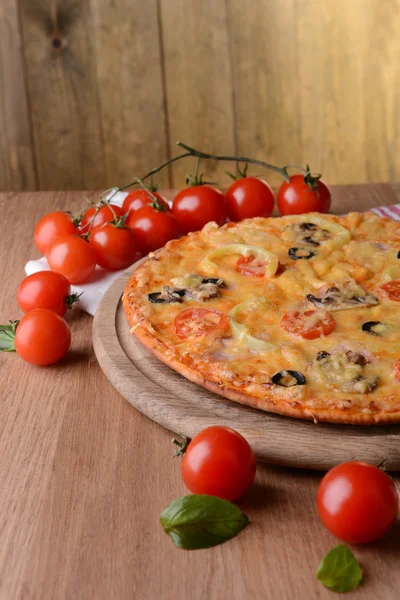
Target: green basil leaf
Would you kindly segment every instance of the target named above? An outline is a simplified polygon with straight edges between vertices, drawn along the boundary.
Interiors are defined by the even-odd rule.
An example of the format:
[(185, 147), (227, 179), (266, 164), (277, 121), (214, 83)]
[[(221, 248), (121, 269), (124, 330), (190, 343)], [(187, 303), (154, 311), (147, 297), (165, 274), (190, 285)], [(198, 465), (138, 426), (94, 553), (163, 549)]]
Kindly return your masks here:
[(16, 329), (20, 321), (14, 321), (7, 325), (0, 325), (0, 351), (9, 352), (15, 351), (14, 341)]
[(341, 593), (350, 591), (356, 588), (360, 583), (363, 575), (359, 564), (350, 549), (343, 545), (338, 545), (328, 552), (319, 566), (316, 575), (318, 580), (326, 587), (335, 592)]
[(190, 495), (181, 497), (175, 500), (161, 513), (160, 520), (161, 524), (176, 546), (183, 549), (198, 549), (211, 547), (222, 543), (236, 536), (248, 523), (248, 518), (239, 508), (230, 502), (213, 496), (205, 495)]

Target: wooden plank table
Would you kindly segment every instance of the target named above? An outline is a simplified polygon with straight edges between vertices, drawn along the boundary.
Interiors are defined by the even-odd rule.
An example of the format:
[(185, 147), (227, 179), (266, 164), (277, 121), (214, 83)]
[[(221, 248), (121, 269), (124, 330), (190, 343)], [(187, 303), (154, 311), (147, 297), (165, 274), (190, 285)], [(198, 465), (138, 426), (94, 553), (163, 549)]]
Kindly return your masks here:
[[(177, 459), (172, 460), (171, 434), (137, 412), (110, 386), (95, 360), (91, 340), (92, 317), (74, 309), (67, 317), (72, 329), (73, 341), (69, 356), (53, 367), (42, 368), (26, 365), (14, 354), (0, 354), (1, 393), (0, 418), (0, 600), (151, 600), (155, 599), (230, 600), (309, 600), (335, 597), (315, 579), (315, 571), (323, 555), (338, 542), (318, 521), (314, 497), (321, 476), (317, 473), (259, 465), (254, 486), (240, 504), (251, 520), (251, 525), (234, 540), (213, 549), (185, 553), (175, 548), (158, 523), (160, 511), (173, 499), (185, 493)], [(0, 323), (19, 316), (15, 298), (26, 260), (38, 255), (33, 243), (33, 225), (46, 212), (59, 209), (78, 210), (84, 205), (83, 192), (0, 194), (1, 233), (0, 238)], [(379, 542), (353, 549), (365, 572), (364, 584), (353, 594), (359, 600), (380, 598), (387, 600), (398, 598), (399, 583), (400, 524)], [(400, 203), (400, 184), (333, 187), (334, 211), (361, 210), (374, 205)]]

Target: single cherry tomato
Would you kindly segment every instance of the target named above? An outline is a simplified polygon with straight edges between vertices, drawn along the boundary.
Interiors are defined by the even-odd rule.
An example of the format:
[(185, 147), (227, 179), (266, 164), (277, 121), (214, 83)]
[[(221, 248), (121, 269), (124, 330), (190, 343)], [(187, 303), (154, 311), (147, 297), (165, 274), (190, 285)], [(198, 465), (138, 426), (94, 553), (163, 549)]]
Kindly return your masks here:
[(393, 369), (394, 375), (399, 382), (400, 380), (400, 359), (398, 360), (397, 360), (393, 366)]
[(54, 240), (63, 235), (72, 235), (77, 233), (77, 229), (72, 219), (67, 213), (57, 211), (46, 214), (36, 225), (34, 233), (34, 240), (38, 250), (45, 255), (50, 245)]
[(331, 202), (331, 195), (329, 190), (325, 183), (320, 180), (317, 181), (317, 189), (312, 189), (305, 181), (303, 175), (298, 174), (290, 177), (290, 182), (284, 182), (279, 189), (277, 196), (278, 205), (281, 215), (299, 214), (312, 212), (329, 213)]
[(37, 308), (45, 308), (53, 311), (62, 316), (72, 305), (80, 297), (76, 294), (71, 294), (71, 287), (69, 282), (62, 274), (51, 271), (40, 271), (25, 278), (21, 283), (18, 291), (17, 300), (21, 310), (25, 313)]
[[(139, 189), (131, 192), (127, 195), (123, 203), (122, 208), (125, 214), (138, 211), (142, 207), (153, 203), (154, 199), (150, 195), (148, 191), (143, 189)], [(168, 203), (163, 199), (161, 195), (154, 191), (150, 192), (157, 200), (160, 205), (164, 207), (168, 212), (170, 209)]]
[(392, 479), (376, 466), (360, 462), (348, 462), (339, 465), (330, 470), (323, 478), (318, 489), (317, 504), (320, 518), (329, 531), (341, 540), (347, 543), (367, 543), (380, 537), (389, 530), (396, 521), (399, 507), (397, 492)]
[(241, 255), (236, 263), (235, 269), (240, 273), (247, 276), (262, 277), (265, 275), (266, 264), (267, 263), (260, 258), (249, 255), (247, 256)]
[(309, 310), (303, 313), (296, 311), (289, 311), (282, 316), (281, 323), (281, 327), (290, 334), (297, 335), (310, 340), (329, 335), (334, 329), (336, 324), (334, 318), (329, 312), (322, 309), (317, 310)]
[(38, 308), (26, 313), (21, 320), (17, 327), (14, 340), (16, 351), (22, 359), (32, 364), (39, 365), (47, 365), (55, 363), (65, 355), (70, 347), (71, 339), (70, 329), (65, 321), (61, 316), (50, 310), (42, 308)]
[(160, 210), (151, 205), (146, 205), (137, 211), (129, 213), (125, 223), (126, 226), (132, 229), (135, 233), (139, 250), (146, 254), (163, 246), (169, 241), (178, 237), (179, 233), (177, 224), (174, 218), (169, 211)]
[(216, 334), (222, 334), (229, 328), (229, 317), (224, 313), (216, 309), (198, 308), (190, 308), (179, 313), (175, 318), (173, 324), (173, 328), (176, 335), (182, 338), (193, 337), (197, 337), (211, 333)]
[(232, 501), (239, 499), (253, 483), (256, 470), (256, 461), (254, 453), (245, 438), (231, 428), (220, 426), (212, 426), (203, 430), (192, 439), (187, 448), (181, 463), (181, 473), (184, 483), (192, 493), (212, 495)]
[(111, 223), (107, 223), (99, 227), (94, 228), (91, 233), (89, 239), (90, 246), (95, 250), (97, 264), (103, 268), (112, 271), (126, 268), (133, 264), (138, 250), (135, 234), (132, 230), (124, 226), (117, 226)]
[(385, 295), (391, 300), (393, 301), (400, 302), (400, 280), (393, 280), (381, 285), (379, 289), (384, 291)]
[[(79, 232), (83, 234), (88, 232), (90, 228), (99, 227), (105, 223), (110, 222), (119, 217), (123, 216), (126, 212), (120, 207), (112, 203), (110, 204), (106, 204), (100, 208), (96, 215), (96, 207), (92, 207), (84, 211), (79, 226)], [(93, 225), (91, 224), (93, 219)]]
[(225, 196), (228, 215), (231, 221), (238, 221), (249, 218), (258, 217), (270, 217), (274, 206), (274, 195), (272, 190), (266, 182), (260, 179), (253, 177), (242, 177), (234, 182), (226, 192)]
[(62, 236), (54, 241), (50, 246), (46, 255), (47, 260), (51, 270), (63, 274), (71, 284), (75, 284), (85, 281), (91, 274), (94, 270), (96, 265), (96, 256), (94, 251), (87, 241), (78, 236)]
[(176, 219), (180, 230), (184, 233), (188, 233), (192, 231), (197, 231), (201, 229), (210, 221), (214, 221), (219, 225), (223, 225), (227, 217), (227, 213), (224, 195), (218, 190), (206, 185), (196, 185), (182, 190), (175, 196), (172, 206), (172, 213)]

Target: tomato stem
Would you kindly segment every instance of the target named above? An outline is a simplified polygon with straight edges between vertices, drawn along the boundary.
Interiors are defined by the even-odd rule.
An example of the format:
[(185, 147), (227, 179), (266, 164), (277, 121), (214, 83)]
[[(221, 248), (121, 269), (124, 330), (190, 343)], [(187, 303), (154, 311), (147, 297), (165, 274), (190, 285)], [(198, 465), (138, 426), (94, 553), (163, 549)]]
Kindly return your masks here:
[(201, 173), (199, 176), (198, 170), (199, 172), (199, 167), (200, 159), (198, 156), (196, 162), (195, 173), (193, 177), (190, 173), (186, 175), (186, 184), (192, 187), (206, 185), (216, 185), (216, 182), (205, 181), (203, 180), (204, 174), (205, 173)]
[(208, 159), (222, 161), (229, 161), (242, 162), (246, 163), (255, 164), (262, 167), (267, 168), (278, 173), (288, 182), (290, 181), (290, 177), (284, 168), (275, 166), (260, 160), (244, 157), (232, 156), (214, 155), (202, 152), (190, 147), (185, 144), (181, 142), (177, 142), (178, 146), (186, 150), (190, 155), (205, 159)]
[(170, 164), (177, 161), (187, 157), (191, 156), (190, 152), (185, 153), (177, 156), (170, 159), (159, 166), (155, 168), (150, 171), (145, 175), (140, 178), (136, 178), (131, 182), (125, 185), (115, 188), (111, 188), (114, 192), (108, 200), (109, 203), (117, 193), (135, 185), (139, 185), (141, 180), (142, 182), (160, 171)]
[(159, 199), (155, 196), (150, 187), (146, 186), (143, 181), (142, 179), (138, 179), (138, 182), (141, 187), (146, 191), (152, 200), (152, 206), (156, 211), (161, 212), (166, 212), (168, 207), (161, 203), (160, 203)]
[(175, 438), (172, 439), (172, 443), (178, 446), (178, 449), (175, 450), (174, 455), (174, 456), (178, 456), (183, 457), (191, 440), (191, 438), (180, 433), (179, 436), (183, 439), (179, 440)]
[(70, 309), (72, 309), (74, 303), (78, 301), (79, 301), (80, 297), (82, 296), (83, 292), (79, 293), (81, 294), (74, 293), (69, 295), (65, 298), (65, 303), (67, 307), (68, 311)]
[(318, 193), (318, 182), (321, 177), (321, 174), (313, 175), (311, 173), (309, 165), (307, 163), (304, 178), (305, 183), (312, 189), (317, 191)]

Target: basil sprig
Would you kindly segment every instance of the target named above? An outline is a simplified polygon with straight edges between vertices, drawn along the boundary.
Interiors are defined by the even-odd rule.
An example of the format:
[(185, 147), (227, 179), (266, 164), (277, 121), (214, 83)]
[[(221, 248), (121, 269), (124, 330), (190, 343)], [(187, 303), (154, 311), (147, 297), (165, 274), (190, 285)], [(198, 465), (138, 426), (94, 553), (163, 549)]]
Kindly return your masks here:
[(177, 547), (189, 550), (211, 547), (222, 543), (236, 536), (248, 523), (248, 518), (239, 508), (230, 502), (217, 497), (206, 495), (191, 495), (181, 497), (175, 500), (161, 513), (160, 520), (162, 526)]
[(4, 325), (0, 325), (0, 351), (9, 352), (15, 352), (15, 347), (14, 342), (16, 330), (19, 323), (18, 319), (17, 321), (10, 321), (10, 324)]
[(360, 583), (362, 578), (362, 571), (360, 566), (350, 549), (343, 545), (338, 545), (328, 552), (319, 566), (316, 574), (319, 581), (326, 587), (335, 592), (341, 593), (351, 591), (357, 587)]

